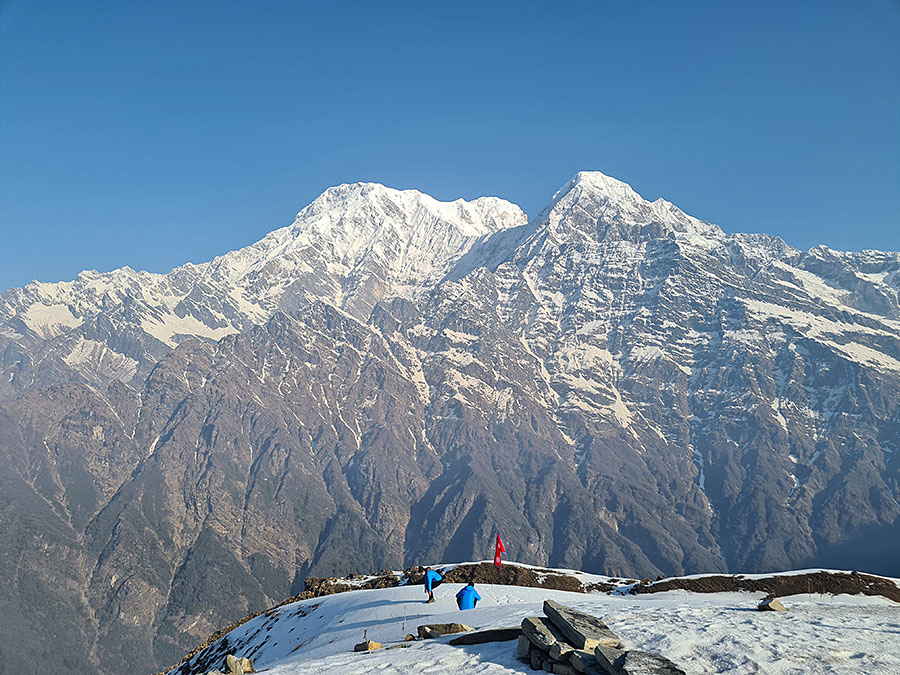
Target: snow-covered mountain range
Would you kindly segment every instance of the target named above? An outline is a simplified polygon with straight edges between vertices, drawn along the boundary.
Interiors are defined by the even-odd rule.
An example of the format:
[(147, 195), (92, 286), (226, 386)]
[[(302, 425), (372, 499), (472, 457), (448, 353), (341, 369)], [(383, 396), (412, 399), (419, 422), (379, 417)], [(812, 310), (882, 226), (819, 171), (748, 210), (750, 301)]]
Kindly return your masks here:
[[(796, 250), (775, 236), (727, 233), (661, 199), (649, 203), (624, 183), (597, 172), (580, 172), (529, 222), (519, 208), (498, 198), (442, 203), (420, 193), (364, 183), (331, 188), (299, 213), (292, 224), (243, 249), (163, 275), (123, 269), (108, 273), (85, 272), (69, 283), (36, 283), (0, 294), (0, 419), (4, 540), (7, 614), (28, 616), (35, 597), (60, 608), (52, 624), (78, 666), (108, 672), (163, 665), (239, 614), (285, 597), (303, 575), (402, 566), (425, 560), (478, 558), (499, 526), (518, 560), (630, 576), (707, 571), (766, 571), (814, 565), (900, 573), (900, 252)], [(21, 623), (0, 615), (0, 638), (27, 641)]]

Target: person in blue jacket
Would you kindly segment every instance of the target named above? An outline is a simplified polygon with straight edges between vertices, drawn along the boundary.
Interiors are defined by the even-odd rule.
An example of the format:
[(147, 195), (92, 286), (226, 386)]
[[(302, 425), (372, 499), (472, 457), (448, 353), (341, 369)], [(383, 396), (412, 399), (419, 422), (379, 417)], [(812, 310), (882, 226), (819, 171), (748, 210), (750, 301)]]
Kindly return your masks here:
[(459, 591), (456, 596), (458, 606), (460, 610), (475, 609), (477, 602), (481, 600), (481, 597), (476, 590), (473, 582), (469, 582), (468, 585)]
[(425, 603), (434, 603), (435, 601), (433, 590), (441, 583), (442, 579), (441, 575), (429, 567), (426, 567), (423, 582), (425, 588), (425, 592), (429, 595)]

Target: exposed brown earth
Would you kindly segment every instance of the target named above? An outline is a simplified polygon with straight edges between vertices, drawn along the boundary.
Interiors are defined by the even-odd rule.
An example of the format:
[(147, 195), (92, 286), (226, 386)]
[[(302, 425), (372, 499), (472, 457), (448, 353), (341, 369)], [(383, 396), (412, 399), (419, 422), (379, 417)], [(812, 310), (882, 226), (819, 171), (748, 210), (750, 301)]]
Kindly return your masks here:
[[(535, 587), (576, 592), (610, 591), (615, 585), (601, 583), (586, 585), (575, 576), (567, 575), (554, 570), (522, 567), (508, 564), (499, 568), (488, 562), (471, 564), (461, 564), (446, 573), (444, 580), (449, 583), (466, 583), (470, 582), (490, 584)], [(422, 572), (423, 568), (410, 568), (404, 572), (410, 584), (421, 583)]]
[(639, 594), (663, 592), (678, 589), (701, 593), (746, 591), (753, 592), (764, 592), (773, 597), (781, 597), (799, 594), (837, 594), (881, 596), (900, 603), (900, 588), (891, 580), (877, 576), (854, 572), (848, 573), (820, 571), (804, 574), (774, 576), (762, 578), (746, 578), (741, 575), (726, 576), (722, 575), (708, 576), (696, 578), (672, 578), (650, 583), (640, 583), (630, 591)]

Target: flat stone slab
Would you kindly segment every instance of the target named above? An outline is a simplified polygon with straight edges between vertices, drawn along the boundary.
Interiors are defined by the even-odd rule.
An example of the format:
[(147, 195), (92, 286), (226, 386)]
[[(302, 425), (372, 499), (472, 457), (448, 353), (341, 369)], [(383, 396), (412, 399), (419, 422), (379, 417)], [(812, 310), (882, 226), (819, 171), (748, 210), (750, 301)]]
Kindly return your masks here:
[(522, 627), (515, 627), (477, 631), (468, 633), (450, 640), (449, 644), (454, 646), (482, 644), (493, 642), (499, 642), (515, 640), (523, 636)]
[(473, 628), (464, 624), (455, 623), (435, 624), (421, 625), (417, 627), (418, 636), (423, 639), (439, 637), (450, 634), (473, 631)]
[(619, 637), (613, 633), (605, 623), (596, 617), (573, 609), (551, 600), (545, 600), (543, 610), (547, 617), (565, 636), (568, 642), (578, 649), (591, 649), (599, 645), (615, 648), (619, 647), (621, 643)]
[(592, 650), (575, 650), (569, 656), (569, 661), (576, 671), (588, 675), (606, 675), (607, 671), (601, 667), (597, 662), (595, 654)]
[(561, 642), (557, 641), (551, 648), (550, 653), (551, 658), (557, 661), (568, 661), (570, 655), (576, 650), (573, 646), (565, 642)]
[(605, 667), (611, 675), (686, 675), (686, 673), (672, 662), (661, 655), (637, 650), (622, 651), (612, 661), (608, 660), (611, 655), (608, 650), (602, 653), (598, 647), (595, 651), (598, 664)]
[(548, 653), (555, 643), (560, 642), (565, 642), (566, 638), (556, 626), (546, 619), (539, 617), (526, 617), (522, 622), (521, 627), (524, 635), (538, 648)]

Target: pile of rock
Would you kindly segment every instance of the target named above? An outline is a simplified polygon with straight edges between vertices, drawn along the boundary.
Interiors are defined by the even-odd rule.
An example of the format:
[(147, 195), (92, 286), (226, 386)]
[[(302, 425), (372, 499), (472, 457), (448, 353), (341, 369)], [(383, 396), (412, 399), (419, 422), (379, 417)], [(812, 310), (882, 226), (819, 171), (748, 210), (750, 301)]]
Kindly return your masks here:
[(622, 650), (620, 640), (602, 620), (550, 600), (546, 600), (543, 605), (544, 617), (526, 617), (521, 624), (523, 634), (519, 637), (517, 651), (519, 659), (531, 665), (534, 670), (543, 670), (561, 675), (575, 675), (582, 673), (595, 675), (684, 675), (684, 671), (660, 655), (634, 650)]

